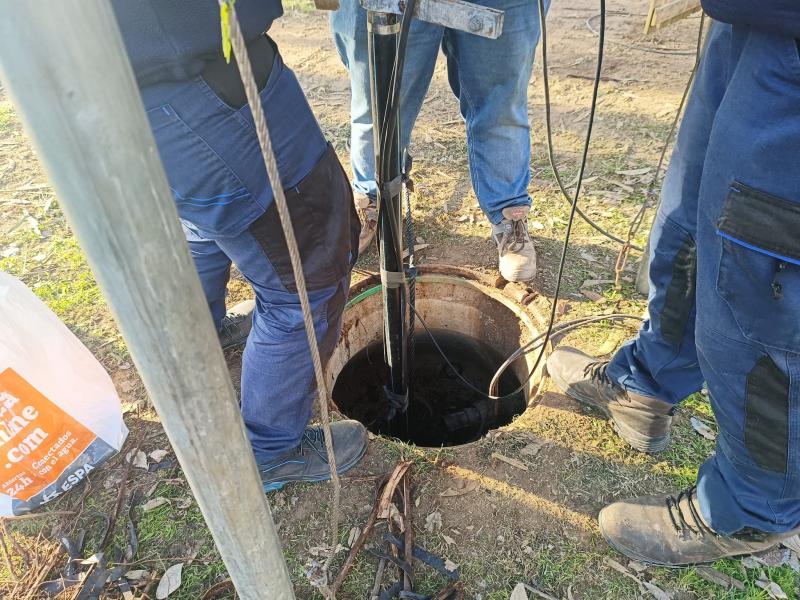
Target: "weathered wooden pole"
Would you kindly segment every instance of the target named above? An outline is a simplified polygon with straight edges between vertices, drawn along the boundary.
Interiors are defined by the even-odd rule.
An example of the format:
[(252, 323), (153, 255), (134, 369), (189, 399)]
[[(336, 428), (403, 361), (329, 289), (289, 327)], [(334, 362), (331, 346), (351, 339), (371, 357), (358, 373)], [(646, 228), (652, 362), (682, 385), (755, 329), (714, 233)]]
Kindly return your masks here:
[(0, 76), (25, 124), (77, 238), (118, 323), (241, 599), (289, 599), (294, 597), (280, 545), (209, 311), (177, 218), (177, 214), (109, 0), (0, 0)]

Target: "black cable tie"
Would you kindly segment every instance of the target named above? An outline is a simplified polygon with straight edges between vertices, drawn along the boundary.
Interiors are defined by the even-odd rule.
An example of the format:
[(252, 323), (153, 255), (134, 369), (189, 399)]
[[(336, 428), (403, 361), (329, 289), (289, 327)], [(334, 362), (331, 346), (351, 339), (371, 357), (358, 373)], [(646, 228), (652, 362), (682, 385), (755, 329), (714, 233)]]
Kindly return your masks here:
[(403, 176), (401, 175), (388, 182), (382, 182), (378, 184), (379, 192), (382, 198), (396, 197), (400, 194), (402, 190)]

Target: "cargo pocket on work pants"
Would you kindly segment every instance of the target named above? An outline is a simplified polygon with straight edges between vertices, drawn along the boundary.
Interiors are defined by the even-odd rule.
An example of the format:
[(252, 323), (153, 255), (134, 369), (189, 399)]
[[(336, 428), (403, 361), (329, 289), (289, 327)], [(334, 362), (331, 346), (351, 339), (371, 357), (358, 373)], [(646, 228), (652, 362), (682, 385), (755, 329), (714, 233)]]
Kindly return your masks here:
[(228, 165), (209, 145), (206, 141), (185, 122), (168, 103), (146, 111), (158, 146), (159, 152), (176, 204), (179, 216), (207, 236), (222, 236), (238, 233), (263, 211), (251, 193)]
[(747, 339), (765, 346), (788, 352), (800, 352), (800, 204), (755, 189), (734, 181), (722, 210), (717, 226), (718, 234), (723, 237), (717, 284), (717, 292), (729, 306), (742, 335)]
[[(731, 186), (717, 225), (718, 234), (723, 238), (716, 290), (727, 304), (744, 339), (759, 345), (761, 356), (747, 374), (743, 426), (744, 445), (754, 463), (762, 469), (777, 473), (787, 473), (790, 438), (790, 379), (785, 366), (775, 362), (781, 354), (770, 349), (791, 353), (800, 352), (800, 204), (764, 192), (735, 181)], [(727, 452), (730, 458), (742, 466), (736, 452)]]
[[(308, 175), (295, 186), (284, 191), (308, 289), (312, 291), (326, 288), (335, 285), (349, 272), (357, 259), (360, 224), (354, 205), (352, 191), (347, 177), (333, 148), (329, 145), (322, 157)], [(250, 231), (263, 249), (285, 288), (292, 293), (298, 292), (277, 209), (274, 200), (265, 213), (251, 225)]]

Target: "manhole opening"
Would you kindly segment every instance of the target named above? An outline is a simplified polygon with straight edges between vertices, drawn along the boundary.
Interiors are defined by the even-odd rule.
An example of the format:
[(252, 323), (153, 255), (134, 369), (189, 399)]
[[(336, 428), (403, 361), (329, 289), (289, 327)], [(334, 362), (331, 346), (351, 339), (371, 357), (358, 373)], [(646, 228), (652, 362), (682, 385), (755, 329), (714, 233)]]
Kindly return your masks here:
[[(506, 399), (496, 401), (469, 389), (443, 359), (426, 332), (418, 330), (415, 337), (413, 368), (410, 377), (410, 395), (408, 411), (387, 422), (388, 404), (381, 390), (388, 380), (388, 368), (384, 362), (382, 341), (375, 341), (358, 352), (344, 365), (337, 378), (332, 393), (334, 402), (348, 417), (359, 420), (373, 433), (391, 436), (424, 447), (434, 447), (460, 445), (480, 439), (489, 431), (509, 423), (526, 409), (525, 394), (520, 392)], [(435, 329), (433, 335), (459, 374), (479, 390), (487, 390), (493, 376), (506, 357), (481, 340), (451, 331)], [(499, 381), (499, 396), (509, 394), (520, 386), (519, 378), (509, 368)]]

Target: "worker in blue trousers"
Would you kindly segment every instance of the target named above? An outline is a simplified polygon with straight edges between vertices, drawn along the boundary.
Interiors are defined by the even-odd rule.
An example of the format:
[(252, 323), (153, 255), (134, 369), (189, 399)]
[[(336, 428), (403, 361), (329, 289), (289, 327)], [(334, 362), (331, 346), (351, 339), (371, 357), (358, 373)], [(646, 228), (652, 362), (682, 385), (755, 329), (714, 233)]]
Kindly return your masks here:
[(663, 187), (662, 198), (651, 234), (649, 315), (636, 338), (622, 347), (610, 361), (597, 360), (575, 349), (559, 348), (548, 359), (547, 370), (555, 382), (569, 395), (610, 417), (618, 434), (633, 447), (644, 452), (657, 452), (666, 448), (677, 403), (706, 384), (719, 431), (715, 453), (700, 468), (696, 484), (676, 495), (645, 496), (612, 504), (601, 511), (599, 521), (601, 532), (612, 547), (636, 561), (669, 566), (696, 564), (766, 549), (797, 533), (800, 528), (800, 40), (800, 4), (794, 0), (703, 0), (703, 8), (714, 19)]
[[(534, 0), (476, 0), (478, 4), (504, 11), (502, 34), (495, 40), (417, 20), (411, 22), (400, 94), (401, 147), (408, 147), (412, 130), (430, 84), (440, 47), (447, 58), (448, 79), (465, 121), (470, 173), (474, 190), (482, 210), (492, 224), (492, 235), (498, 247), (500, 273), (509, 281), (528, 281), (536, 276), (536, 252), (528, 230), (527, 221), (531, 203), (529, 194), (531, 144), (528, 114), (528, 86), (539, 36), (538, 3)], [(377, 217), (373, 133), (368, 57), (367, 13), (357, 0), (340, 0), (340, 8), (331, 15), (333, 37), (341, 59), (348, 70), (351, 84), (351, 159), (357, 203), (364, 213), (364, 224), (360, 238), (360, 252), (365, 251), (375, 235)]]
[[(311, 360), (294, 278), (251, 114), (235, 60), (228, 64), (223, 57), (218, 0), (171, 2), (160, 0), (113, 0), (113, 4), (151, 126), (195, 263), (223, 343), (234, 343), (237, 335), (226, 331), (225, 293), (232, 262), (256, 291), (251, 327), (242, 358), (241, 411), (266, 491), (277, 489), (292, 481), (318, 481), (330, 478), (322, 429), (308, 426), (316, 393)], [(328, 360), (338, 339), (353, 266), (356, 260), (360, 226), (349, 183), (333, 148), (327, 142), (292, 71), (284, 63), (275, 43), (266, 34), (272, 22), (284, 13), (280, 0), (238, 0), (236, 5), (264, 109), (303, 265), (322, 360)], [(362, 458), (368, 442), (365, 428), (355, 421), (338, 421), (331, 428), (338, 469), (346, 472)], [(240, 314), (238, 329), (248, 329)]]

